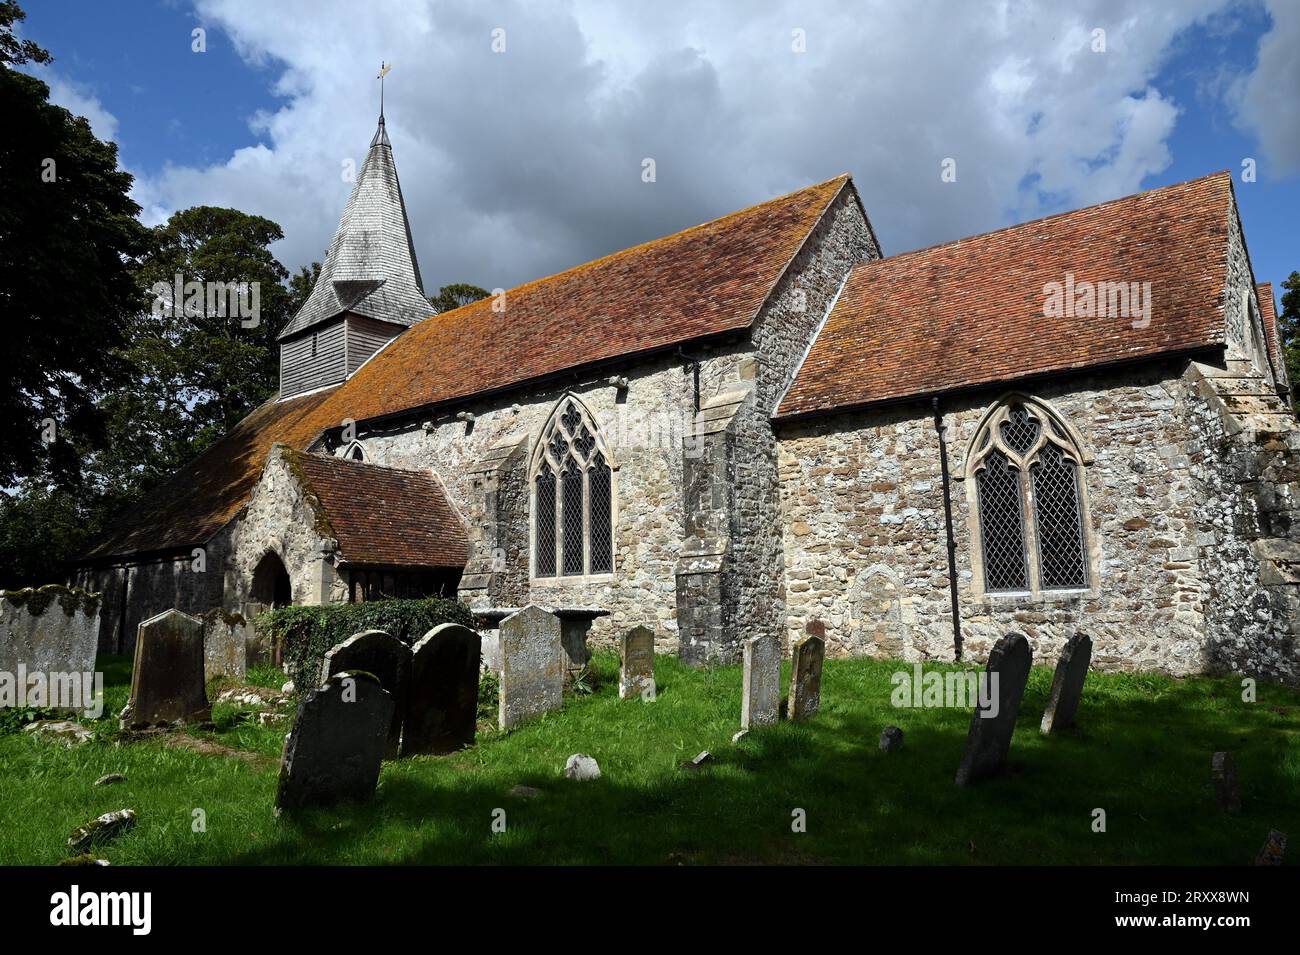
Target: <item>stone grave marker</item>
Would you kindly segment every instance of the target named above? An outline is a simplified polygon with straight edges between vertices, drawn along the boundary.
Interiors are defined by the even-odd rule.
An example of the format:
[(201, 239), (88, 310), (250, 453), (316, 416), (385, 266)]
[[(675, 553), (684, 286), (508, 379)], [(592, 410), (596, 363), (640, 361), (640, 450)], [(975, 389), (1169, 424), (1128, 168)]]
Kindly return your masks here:
[(328, 805), (344, 800), (366, 800), (374, 794), (393, 716), (394, 700), (372, 674), (342, 672), (329, 677), (322, 687), (307, 692), (299, 704), (291, 732), (286, 736), (275, 803), (276, 815), (315, 805)]
[(810, 633), (813, 626), (809, 624), (810, 634), (793, 647), (788, 709), (789, 718), (794, 721), (808, 720), (819, 711), (821, 682), (825, 650), (824, 637)]
[(620, 672), (619, 693), (620, 699), (630, 699), (640, 697), (645, 690), (649, 689), (652, 695), (655, 689), (654, 674), (654, 633), (648, 628), (638, 625), (624, 634), (621, 640), (620, 650), (622, 663)]
[(1055, 729), (1063, 729), (1074, 725), (1077, 712), (1090, 662), (1092, 647), (1092, 640), (1084, 634), (1075, 634), (1067, 642), (1058, 661), (1049, 698), (1040, 727), (1040, 732), (1047, 736)]
[(446, 623), (433, 628), (413, 648), (407, 711), (403, 728), (402, 755), (449, 753), (473, 744), (475, 738), (480, 669), (480, 637), (476, 631), (458, 624)]
[(1226, 813), (1235, 815), (1241, 811), (1241, 790), (1236, 767), (1231, 752), (1214, 752), (1212, 759), (1212, 777), (1217, 805)]
[[(28, 674), (42, 673), (49, 680), (56, 674), (77, 674), (79, 685), (93, 684), (100, 622), (101, 595), (55, 584), (6, 592), (0, 598), (0, 672), (18, 675), (23, 667)], [(77, 701), (48, 699), (44, 704), (57, 709), (81, 709), (80, 703), (90, 703), (88, 694)]]
[(780, 675), (781, 653), (778, 641), (771, 637), (756, 637), (745, 642), (743, 650), (743, 684), (741, 726), (745, 730), (778, 722), (780, 702)]
[(242, 681), (246, 677), (249, 652), (247, 635), (248, 629), (245, 619), (239, 614), (231, 613), (222, 608), (215, 608), (202, 614), (206, 681), (223, 676)]
[(983, 691), (996, 705), (996, 710), (983, 711), (977, 703), (968, 734), (965, 751), (956, 776), (956, 783), (963, 786), (996, 774), (1004, 767), (1032, 662), (1032, 652), (1026, 637), (1013, 632), (1000, 639), (991, 652), (982, 678), (988, 681), (988, 688)]
[(135, 649), (129, 702), (120, 715), (120, 725), (125, 729), (207, 722), (211, 719), (211, 709), (206, 693), (204, 674), (203, 622), (199, 619), (172, 608), (139, 624)]
[(399, 639), (379, 630), (367, 630), (351, 636), (327, 652), (322, 663), (322, 682), (342, 671), (360, 671), (372, 674), (392, 697), (394, 708), (388, 733), (385, 758), (395, 758), (399, 752), (403, 718), (406, 711), (411, 673), (411, 650)]
[(561, 706), (565, 668), (565, 655), (561, 640), (561, 625), (556, 616), (534, 605), (530, 605), (501, 621), (500, 633), (501, 671), (499, 693), (499, 728), (505, 730)]

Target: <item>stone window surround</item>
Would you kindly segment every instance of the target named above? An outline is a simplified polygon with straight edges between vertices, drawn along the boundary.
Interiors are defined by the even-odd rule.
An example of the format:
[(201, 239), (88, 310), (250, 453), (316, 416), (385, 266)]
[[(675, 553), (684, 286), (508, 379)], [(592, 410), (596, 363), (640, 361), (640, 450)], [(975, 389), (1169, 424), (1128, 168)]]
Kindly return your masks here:
[[(529, 503), (529, 582), (536, 585), (561, 587), (565, 586), (609, 583), (615, 579), (618, 558), (617, 549), (617, 536), (619, 501), (619, 466), (611, 453), (596, 417), (578, 395), (567, 391), (556, 403), (540, 429), (534, 442), (527, 475)], [(584, 574), (563, 574), (561, 548), (557, 546), (555, 556), (555, 574), (536, 576), (536, 532), (537, 522), (536, 477), (546, 459), (544, 437), (570, 402), (578, 409), (596, 442), (592, 455), (598, 452), (603, 455), (610, 472), (611, 571), (597, 574), (586, 572), (590, 565), (590, 522), (589, 483), (584, 473), (583, 516)], [(556, 534), (562, 533), (564, 508), (563, 495), (557, 494)]]
[[(1100, 594), (1101, 546), (1092, 528), (1087, 478), (1088, 470), (1095, 460), (1075, 427), (1047, 401), (1022, 392), (1010, 392), (990, 404), (974, 430), (954, 479), (964, 481), (970, 539), (971, 589), (973, 597), (987, 604), (1006, 603), (1043, 605), (1066, 602)], [(1009, 458), (1032, 459), (1046, 442), (1054, 443), (1077, 468), (1082, 542), (1089, 584), (1085, 587), (1043, 589), (1040, 584), (1041, 560), (1038, 556), (1037, 520), (1028, 516), (1034, 514), (1033, 483), (1021, 481), (1023, 523), (1030, 589), (1017, 591), (986, 591), (976, 471), (982, 458), (999, 446), (998, 427), (1017, 402), (1045, 425), (1034, 444), (1023, 457), (1010, 452)], [(982, 440), (990, 431), (994, 439), (981, 451)], [(1055, 427), (1064, 440), (1053, 434), (1049, 422)]]
[(364, 446), (359, 440), (353, 440), (336, 451), (337, 457), (347, 460), (352, 460), (362, 462), (369, 462), (369, 455)]

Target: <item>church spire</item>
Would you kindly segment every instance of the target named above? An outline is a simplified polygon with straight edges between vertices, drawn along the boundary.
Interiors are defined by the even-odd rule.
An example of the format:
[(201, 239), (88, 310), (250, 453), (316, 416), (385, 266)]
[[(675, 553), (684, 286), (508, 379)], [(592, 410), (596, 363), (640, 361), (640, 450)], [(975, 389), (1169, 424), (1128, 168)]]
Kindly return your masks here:
[(378, 127), (370, 145), (372, 149), (377, 146), (385, 146), (391, 148), (391, 144), (386, 133), (384, 113), (384, 78), (393, 66), (381, 61), (381, 66), (377, 77), (381, 85), (381, 98), (378, 122)]
[[(283, 341), (297, 337), (308, 329), (346, 314), (362, 316), (397, 326), (395, 332), (425, 319), (432, 311), (423, 293), (420, 273), (384, 116), (381, 91), (381, 106), (377, 129), (325, 259), (320, 275), (306, 302), (278, 338)], [(380, 82), (391, 66), (384, 63), (379, 74)]]

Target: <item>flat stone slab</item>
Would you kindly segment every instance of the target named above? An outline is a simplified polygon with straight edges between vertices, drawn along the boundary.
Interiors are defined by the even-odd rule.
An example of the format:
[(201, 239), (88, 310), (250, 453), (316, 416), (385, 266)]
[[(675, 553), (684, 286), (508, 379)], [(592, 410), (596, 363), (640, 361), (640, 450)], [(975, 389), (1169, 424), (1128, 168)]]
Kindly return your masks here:
[(413, 647), (409, 696), (402, 740), (402, 755), (450, 753), (473, 744), (475, 739), (479, 688), (481, 646), (479, 633), (462, 625), (447, 623), (433, 628)]
[(743, 684), (741, 724), (743, 730), (778, 722), (780, 709), (780, 676), (781, 654), (779, 642), (772, 637), (762, 636), (745, 641), (743, 652)]
[(358, 671), (372, 674), (393, 698), (394, 710), (387, 736), (385, 758), (396, 758), (399, 752), (403, 721), (408, 703), (408, 689), (411, 677), (411, 649), (399, 639), (379, 630), (368, 630), (353, 635), (327, 652), (322, 663), (322, 683), (339, 672)]
[(788, 702), (789, 718), (794, 721), (803, 721), (815, 716), (819, 710), (822, 674), (825, 654), (825, 640), (819, 635), (811, 634), (794, 645), (792, 653), (791, 679)]
[(531, 605), (503, 620), (500, 627), (501, 674), (499, 693), (499, 726), (503, 731), (561, 706), (563, 701), (563, 684), (566, 658), (561, 639), (561, 623), (555, 615), (536, 606)]
[(648, 628), (639, 625), (626, 632), (620, 642), (621, 667), (620, 671), (619, 694), (621, 699), (639, 698), (648, 690), (652, 695), (655, 691), (654, 666), (654, 633)]
[(377, 783), (393, 717), (394, 699), (371, 674), (343, 672), (331, 676), (324, 685), (304, 695), (284, 747), (275, 802), (275, 814), (290, 813), (308, 806), (325, 806), (347, 800), (364, 801), (372, 797)]
[(119, 716), (122, 729), (132, 729), (211, 721), (211, 708), (206, 695), (204, 669), (203, 624), (200, 619), (173, 609), (142, 622), (138, 627), (129, 703)]
[(1092, 640), (1084, 634), (1076, 634), (1067, 641), (1057, 664), (1052, 686), (1039, 731), (1044, 735), (1048, 735), (1055, 729), (1064, 729), (1074, 725), (1091, 659)]
[(982, 678), (988, 681), (988, 688), (982, 692), (997, 706), (984, 713), (977, 703), (970, 726), (964, 754), (956, 776), (956, 785), (963, 786), (997, 774), (1003, 770), (1009, 752), (1016, 721), (1032, 663), (1032, 651), (1027, 639), (1022, 634), (1012, 633), (1000, 639), (992, 650)]

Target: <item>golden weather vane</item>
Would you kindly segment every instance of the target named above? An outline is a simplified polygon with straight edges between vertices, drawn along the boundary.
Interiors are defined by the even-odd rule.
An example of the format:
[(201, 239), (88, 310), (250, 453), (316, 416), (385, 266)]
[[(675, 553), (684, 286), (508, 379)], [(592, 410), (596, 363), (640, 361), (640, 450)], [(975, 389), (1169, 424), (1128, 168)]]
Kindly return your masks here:
[(383, 82), (384, 78), (392, 68), (392, 64), (381, 61), (381, 66), (376, 78), (381, 82), (381, 105), (380, 114), (382, 117), (384, 110), (384, 99)]

